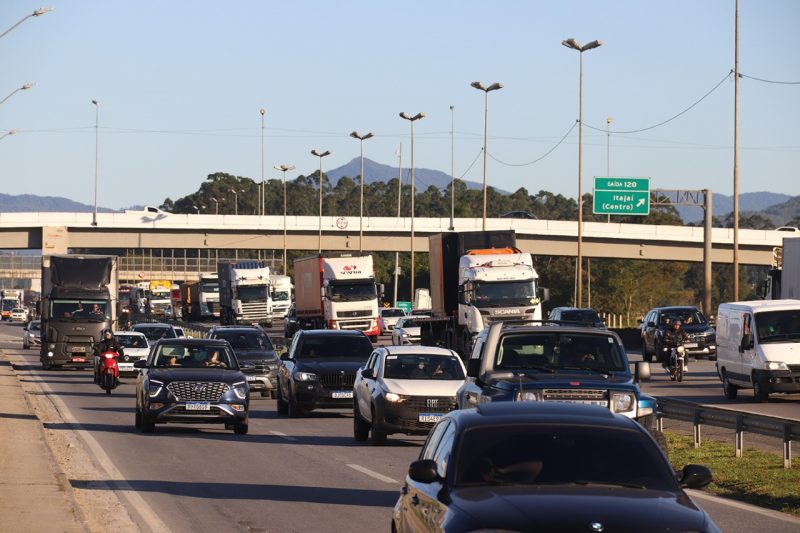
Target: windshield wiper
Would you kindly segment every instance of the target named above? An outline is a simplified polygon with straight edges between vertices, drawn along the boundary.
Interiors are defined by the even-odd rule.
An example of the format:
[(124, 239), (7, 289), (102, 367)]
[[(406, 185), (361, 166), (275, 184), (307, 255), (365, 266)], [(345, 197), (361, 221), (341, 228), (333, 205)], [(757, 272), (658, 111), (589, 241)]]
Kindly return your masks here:
[(546, 366), (538, 365), (533, 365), (531, 366), (525, 366), (522, 368), (518, 369), (518, 372), (524, 373), (529, 370), (534, 370), (542, 372), (551, 373), (555, 373), (556, 371), (554, 368)]
[(591, 372), (600, 374), (605, 377), (609, 376), (611, 371), (603, 369), (598, 369), (593, 367), (577, 365), (569, 365), (567, 366), (561, 366), (560, 369), (589, 371)]
[(610, 481), (597, 481), (581, 480), (577, 480), (571, 483), (576, 485), (609, 486), (616, 486), (628, 488), (642, 489), (646, 489), (647, 487), (641, 484), (632, 483), (628, 482)]

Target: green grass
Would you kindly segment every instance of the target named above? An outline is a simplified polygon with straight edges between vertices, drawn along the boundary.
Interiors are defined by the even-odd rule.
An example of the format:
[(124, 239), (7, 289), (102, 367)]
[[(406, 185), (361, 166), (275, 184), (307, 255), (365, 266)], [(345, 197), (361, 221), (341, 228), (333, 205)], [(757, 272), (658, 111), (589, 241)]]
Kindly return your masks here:
[(735, 458), (734, 445), (712, 440), (703, 440), (699, 449), (694, 449), (692, 437), (665, 432), (669, 446), (669, 458), (674, 467), (679, 471), (687, 464), (693, 463), (705, 465), (711, 469), (714, 481), (705, 489), (710, 493), (745, 502), (762, 507), (800, 516), (800, 458), (793, 458), (792, 469), (784, 469), (782, 455), (753, 449), (745, 449), (741, 459)]

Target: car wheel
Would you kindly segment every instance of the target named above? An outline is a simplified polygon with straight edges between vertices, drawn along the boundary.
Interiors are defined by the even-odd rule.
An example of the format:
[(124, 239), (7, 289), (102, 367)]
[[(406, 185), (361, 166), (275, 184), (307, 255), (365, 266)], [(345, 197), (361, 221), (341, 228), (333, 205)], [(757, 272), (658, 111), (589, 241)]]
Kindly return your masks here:
[(238, 423), (233, 425), (233, 430), (236, 435), (244, 435), (248, 433), (249, 425), (248, 423)]
[(288, 403), (287, 413), (290, 418), (297, 418), (301, 417), (304, 413), (297, 403), (296, 400), (290, 397)]
[(756, 402), (763, 403), (769, 401), (769, 393), (757, 379), (753, 375), (753, 387), (754, 397)]
[(370, 431), (370, 424), (362, 418), (359, 411), (356, 403), (354, 401), (353, 412), (353, 425), (354, 439), (358, 442), (364, 442), (368, 439)]
[(373, 422), (371, 425), (371, 444), (374, 446), (381, 446), (385, 445), (387, 440), (387, 436), (386, 431), (376, 425), (375, 423), (374, 409), (372, 415)]
[(288, 404), (283, 398), (281, 391), (279, 390), (277, 394), (277, 399), (276, 406), (278, 414), (283, 415), (288, 415)]
[(155, 430), (155, 423), (146, 415), (142, 412), (141, 416), (140, 431), (143, 433), (153, 433)]
[(141, 430), (142, 424), (142, 416), (141, 412), (137, 406), (135, 413), (135, 427), (137, 430)]
[(52, 365), (48, 362), (45, 360), (46, 361), (42, 361), (41, 366), (42, 366), (42, 370), (46, 371), (51, 369), (52, 367)]
[(652, 354), (648, 353), (647, 348), (646, 342), (642, 342), (642, 348), (641, 348), (643, 360), (648, 363), (652, 362), (653, 357)]
[(722, 374), (722, 378), (723, 392), (726, 399), (733, 400), (737, 399), (738, 391), (739, 387), (731, 383), (726, 374), (725, 370), (723, 369)]

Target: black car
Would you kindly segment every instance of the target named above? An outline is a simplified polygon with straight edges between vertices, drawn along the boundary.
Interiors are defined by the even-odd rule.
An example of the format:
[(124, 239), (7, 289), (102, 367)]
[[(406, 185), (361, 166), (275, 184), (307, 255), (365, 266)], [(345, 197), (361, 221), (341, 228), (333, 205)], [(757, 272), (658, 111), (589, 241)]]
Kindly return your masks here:
[(417, 461), (412, 463), (393, 513), (392, 531), (402, 532), (421, 531), (682, 531), (715, 532), (720, 531), (707, 514), (690, 499), (682, 487), (702, 488), (712, 480), (709, 468), (698, 465), (685, 465), (679, 480), (665, 455), (647, 431), (630, 419), (593, 406), (543, 403), (525, 404), (481, 404), (475, 409), (453, 411), (443, 417), (430, 433)]
[(248, 430), (249, 388), (245, 377), (229, 344), (222, 340), (179, 338), (161, 340), (153, 347), (147, 360), (136, 361), (133, 366), (141, 370), (136, 382), (136, 428), (145, 433), (153, 432), (157, 423), (223, 423), (237, 434), (246, 434)]
[(298, 331), (300, 327), (296, 314), (296, 308), (294, 303), (292, 303), (289, 308), (285, 317), (284, 328), (284, 338), (291, 339), (294, 335), (294, 333)]
[(280, 363), (274, 346), (268, 336), (260, 326), (214, 326), (208, 334), (208, 339), (221, 339), (229, 342), (237, 359), (241, 365), (241, 369), (246, 377), (251, 391), (260, 393), (262, 397), (268, 396), (274, 398), (277, 390), (277, 370)]
[(654, 356), (657, 361), (663, 362), (667, 361), (667, 350), (663, 345), (663, 338), (665, 330), (676, 320), (680, 320), (683, 328), (688, 335), (688, 343), (683, 345), (687, 354), (696, 356), (705, 355), (710, 360), (717, 360), (716, 332), (703, 313), (693, 306), (672, 306), (651, 309), (640, 322), (642, 349), (643, 359), (648, 362), (652, 361)]
[(555, 307), (549, 314), (548, 319), (561, 323), (579, 326), (595, 327), (602, 329), (606, 329), (605, 323), (598, 314), (596, 310), (589, 308), (563, 307)]
[(357, 370), (365, 364), (372, 351), (372, 343), (363, 332), (352, 330), (300, 330), (295, 334), (287, 354), (281, 356), (282, 363), (278, 372), (277, 412), (281, 414), (287, 414), (291, 417), (301, 416), (304, 412), (320, 408), (351, 408), (353, 400), (353, 386)]

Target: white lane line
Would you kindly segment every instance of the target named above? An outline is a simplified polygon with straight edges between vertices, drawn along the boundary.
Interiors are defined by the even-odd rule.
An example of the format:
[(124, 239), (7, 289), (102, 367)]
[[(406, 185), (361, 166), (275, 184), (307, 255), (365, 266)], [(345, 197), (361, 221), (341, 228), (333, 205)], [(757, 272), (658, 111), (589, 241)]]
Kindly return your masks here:
[(288, 436), (287, 434), (277, 431), (272, 430), (274, 431), (270, 431), (271, 434), (278, 436), (285, 439), (285, 440), (292, 441), (297, 441), (298, 439), (294, 437)]
[(397, 480), (383, 475), (367, 468), (356, 464), (347, 464), (347, 466), (355, 470), (365, 474), (376, 479), (385, 483), (398, 484), (400, 483)]
[(791, 523), (800, 525), (800, 519), (788, 514), (773, 510), (758, 507), (754, 505), (736, 501), (710, 494), (697, 490), (687, 489), (686, 491), (691, 497), (715, 502), (716, 503), (759, 514), (767, 517), (784, 521)]

